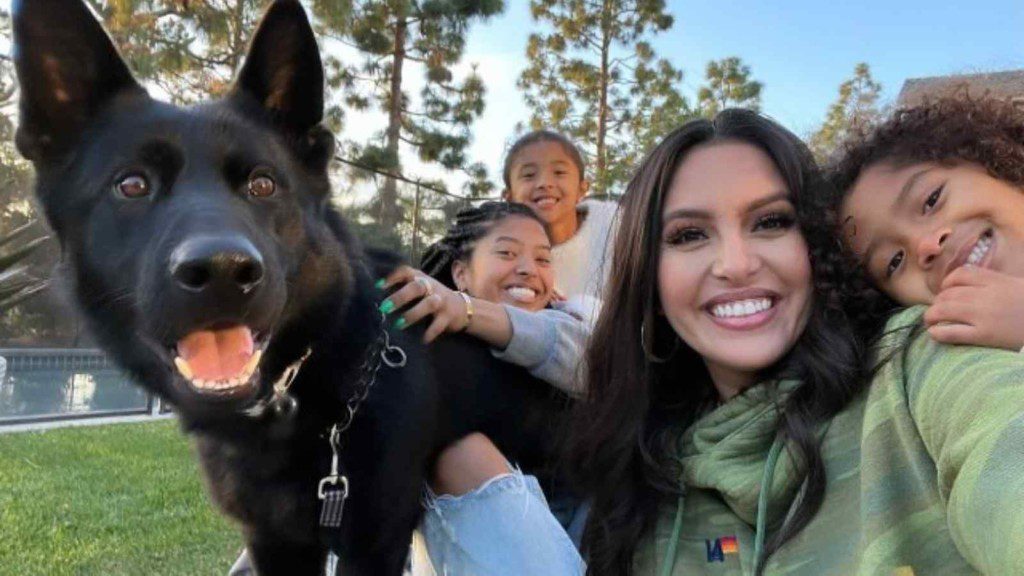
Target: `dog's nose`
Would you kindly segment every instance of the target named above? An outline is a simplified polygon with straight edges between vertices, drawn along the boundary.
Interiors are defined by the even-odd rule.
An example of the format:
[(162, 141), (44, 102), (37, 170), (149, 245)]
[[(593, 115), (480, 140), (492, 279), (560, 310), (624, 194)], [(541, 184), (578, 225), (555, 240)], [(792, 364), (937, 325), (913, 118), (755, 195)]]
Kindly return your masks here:
[(249, 293), (261, 283), (264, 275), (264, 264), (259, 252), (248, 239), (239, 235), (228, 236), (207, 236), (190, 238), (181, 243), (171, 254), (169, 265), (170, 274), (178, 285), (188, 291), (198, 292), (213, 288), (239, 291), (243, 294)]

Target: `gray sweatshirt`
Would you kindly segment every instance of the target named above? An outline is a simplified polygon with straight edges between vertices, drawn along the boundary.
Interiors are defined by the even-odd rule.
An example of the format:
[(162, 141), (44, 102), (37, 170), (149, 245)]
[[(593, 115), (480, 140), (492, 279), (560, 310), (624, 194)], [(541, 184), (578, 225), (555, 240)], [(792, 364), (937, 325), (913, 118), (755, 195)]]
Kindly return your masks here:
[(551, 307), (535, 312), (528, 311), (508, 305), (504, 305), (512, 326), (512, 337), (507, 347), (503, 350), (492, 349), (492, 354), (497, 358), (526, 368), (530, 374), (573, 396), (581, 396), (583, 392), (584, 350), (601, 304), (596, 298), (581, 295), (562, 302), (554, 302)]

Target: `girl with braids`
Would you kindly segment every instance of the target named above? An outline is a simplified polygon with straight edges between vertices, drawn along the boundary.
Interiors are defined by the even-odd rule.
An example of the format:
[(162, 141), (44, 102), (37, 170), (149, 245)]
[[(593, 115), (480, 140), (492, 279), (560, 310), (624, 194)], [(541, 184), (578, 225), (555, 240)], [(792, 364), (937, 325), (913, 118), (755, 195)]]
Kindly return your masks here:
[[(833, 227), (818, 209), (831, 194), (805, 145), (796, 136), (754, 111), (726, 110), (711, 120), (693, 120), (667, 136), (645, 159), (625, 195), (604, 308), (587, 351), (586, 393), (570, 426), (569, 465), (594, 502), (579, 557), (541, 506), (511, 506), (497, 493), (445, 518), (458, 529), (457, 561), (483, 574), (689, 575), (694, 574), (1024, 574), (1024, 524), (1015, 503), (1024, 497), (1024, 386), (1024, 362), (1002, 351), (940, 347), (924, 334), (901, 329), (914, 321), (912, 314), (896, 315), (887, 328), (904, 352), (901, 359), (868, 371), (868, 355), (853, 333), (839, 284), (846, 272)], [(480, 447), (479, 466), (501, 474), (499, 455)]]
[(394, 325), (402, 330), (421, 321), (428, 322), (423, 341), (430, 342), (446, 332), (465, 332), (489, 344), (495, 357), (525, 367), (534, 376), (566, 392), (578, 394), (578, 367), (585, 338), (590, 329), (589, 306), (579, 304), (581, 300), (564, 301), (555, 297), (551, 242), (544, 222), (525, 205), (502, 202), (485, 202), (479, 206), (459, 211), (454, 224), (442, 239), (427, 249), (422, 259), (423, 273), (408, 266), (400, 268), (378, 284), (383, 288), (401, 287), (381, 303), (381, 311), (387, 314), (395, 312)]
[(843, 159), (835, 167), (833, 176), (838, 188), (846, 192), (840, 200), (846, 239), (872, 282), (890, 299), (889, 305), (930, 304), (923, 318), (931, 336), (941, 342), (995, 347), (1018, 351), (1024, 346), (1024, 248), (1024, 109), (995, 99), (971, 99), (966, 94), (899, 111), (868, 134), (849, 144)]

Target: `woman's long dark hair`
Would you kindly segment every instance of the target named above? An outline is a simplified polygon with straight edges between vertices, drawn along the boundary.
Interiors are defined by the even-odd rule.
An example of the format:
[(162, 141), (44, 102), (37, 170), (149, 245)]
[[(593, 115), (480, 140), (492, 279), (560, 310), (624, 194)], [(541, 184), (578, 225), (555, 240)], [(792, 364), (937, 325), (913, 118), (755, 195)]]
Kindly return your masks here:
[(778, 431), (799, 465), (806, 484), (803, 496), (783, 525), (773, 527), (766, 545), (765, 559), (806, 526), (822, 504), (826, 481), (816, 428), (844, 408), (864, 386), (861, 348), (848, 327), (837, 285), (841, 269), (834, 231), (825, 220), (809, 217), (809, 203), (828, 189), (807, 147), (793, 134), (756, 112), (731, 108), (711, 119), (692, 120), (667, 136), (644, 160), (625, 193), (603, 309), (587, 352), (588, 396), (573, 416), (568, 437), (567, 463), (574, 478), (594, 501), (583, 543), (590, 575), (631, 574), (634, 554), (642, 536), (653, 527), (659, 502), (682, 491), (677, 445), (682, 431), (715, 405), (717, 395), (701, 356), (683, 342), (664, 364), (651, 357), (669, 355), (676, 345), (676, 335), (656, 310), (658, 265), (662, 232), (662, 207), (676, 168), (693, 148), (714, 141), (728, 140), (751, 144), (767, 153), (787, 184), (800, 229), (809, 246), (813, 283), (812, 307), (807, 326), (791, 351), (763, 375), (769, 386), (781, 378), (797, 378), (804, 383), (782, 403)]

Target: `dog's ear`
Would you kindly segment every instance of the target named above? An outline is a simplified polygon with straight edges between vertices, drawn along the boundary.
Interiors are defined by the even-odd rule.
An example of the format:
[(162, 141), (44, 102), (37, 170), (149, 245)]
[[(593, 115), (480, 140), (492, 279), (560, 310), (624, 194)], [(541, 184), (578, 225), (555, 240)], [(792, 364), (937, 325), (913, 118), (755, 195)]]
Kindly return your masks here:
[(15, 142), (22, 155), (31, 160), (39, 160), (61, 152), (74, 143), (84, 127), (111, 98), (128, 91), (145, 95), (145, 90), (137, 83), (100, 24), (81, 0), (15, 0), (13, 4), (13, 55), (20, 87), (20, 120)]
[(305, 11), (298, 0), (277, 0), (267, 10), (253, 38), (243, 66), (232, 90), (233, 95), (243, 93), (253, 98), (268, 111), (279, 126), (294, 135), (305, 135), (322, 120), (324, 105), (324, 73), (316, 40)]

